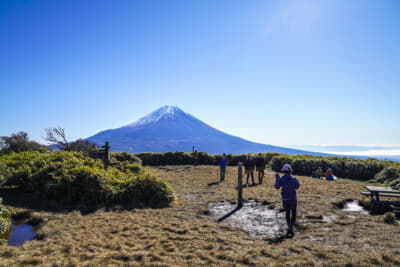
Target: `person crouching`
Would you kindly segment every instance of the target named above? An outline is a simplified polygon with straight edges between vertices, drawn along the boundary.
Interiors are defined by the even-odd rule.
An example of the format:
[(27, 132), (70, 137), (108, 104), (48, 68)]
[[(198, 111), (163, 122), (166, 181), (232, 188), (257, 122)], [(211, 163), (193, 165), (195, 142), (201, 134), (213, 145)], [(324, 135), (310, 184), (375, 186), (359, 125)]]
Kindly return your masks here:
[(274, 175), (276, 176), (275, 188), (278, 189), (282, 186), (281, 197), (282, 195), (283, 208), (286, 214), (286, 219), (288, 226), (288, 235), (290, 234), (294, 235), (293, 227), (295, 223), (296, 218), (297, 200), (296, 189), (300, 188), (300, 183), (295, 177), (291, 176), (292, 168), (289, 164), (285, 164), (281, 171), (285, 174), (281, 177), (279, 177), (279, 174)]

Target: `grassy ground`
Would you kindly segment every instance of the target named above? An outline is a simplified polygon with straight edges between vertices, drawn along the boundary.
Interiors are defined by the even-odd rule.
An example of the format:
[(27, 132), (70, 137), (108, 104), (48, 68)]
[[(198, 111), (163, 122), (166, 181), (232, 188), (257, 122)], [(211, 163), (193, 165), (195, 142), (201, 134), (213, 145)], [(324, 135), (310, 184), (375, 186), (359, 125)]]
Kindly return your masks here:
[[(332, 205), (345, 199), (361, 199), (362, 183), (343, 179), (331, 182), (303, 177), (297, 177), (302, 185), (298, 193), (299, 228), (294, 239), (272, 240), (264, 240), (252, 237), (245, 232), (219, 222), (209, 214), (208, 203), (225, 200), (236, 201), (237, 167), (229, 167), (227, 180), (222, 183), (215, 183), (218, 178), (218, 168), (214, 166), (167, 166), (151, 168), (153, 172), (171, 183), (179, 199), (172, 207), (161, 209), (144, 209), (107, 211), (102, 209), (84, 215), (78, 211), (63, 212), (46, 209), (35, 208), (34, 213), (49, 221), (38, 230), (42, 239), (27, 242), (21, 247), (2, 247), (0, 251), (0, 266), (36, 265), (63, 266), (129, 265), (134, 266), (262, 266), (344, 266), (400, 266), (400, 226), (384, 224), (379, 217), (346, 212)], [(280, 192), (273, 188), (273, 173), (267, 171), (264, 184), (244, 189), (244, 198), (265, 201), (280, 206)], [(324, 215), (333, 220), (323, 220)]]

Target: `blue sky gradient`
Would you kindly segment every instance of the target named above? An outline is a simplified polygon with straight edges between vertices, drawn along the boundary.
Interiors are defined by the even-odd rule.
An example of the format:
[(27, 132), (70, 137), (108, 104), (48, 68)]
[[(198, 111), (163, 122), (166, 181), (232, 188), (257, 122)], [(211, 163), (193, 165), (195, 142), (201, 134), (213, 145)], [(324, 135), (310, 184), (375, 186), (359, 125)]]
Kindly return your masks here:
[(43, 142), (44, 127), (63, 126), (71, 140), (90, 136), (102, 130), (123, 126), (164, 105), (176, 105), (220, 130), (254, 141), (276, 145), (300, 144), (399, 145), (400, 121), (400, 0), (373, 1), (354, 0), (244, 1), (144, 1), (5, 0), (0, 2), (0, 135), (7, 135), (22, 130), (27, 131), (34, 140)]

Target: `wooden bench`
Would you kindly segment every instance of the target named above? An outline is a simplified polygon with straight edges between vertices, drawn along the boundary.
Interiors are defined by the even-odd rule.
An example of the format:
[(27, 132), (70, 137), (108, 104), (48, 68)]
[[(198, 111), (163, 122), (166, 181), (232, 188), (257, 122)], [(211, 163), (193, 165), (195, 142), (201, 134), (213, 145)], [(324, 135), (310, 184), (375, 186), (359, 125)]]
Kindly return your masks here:
[[(379, 196), (382, 197), (400, 197), (399, 194), (385, 193), (379, 193)], [(361, 194), (366, 196), (371, 197), (372, 193), (370, 192), (361, 192)]]
[(385, 204), (394, 205), (400, 205), (400, 201), (387, 200), (385, 201), (380, 200), (380, 197), (391, 198), (400, 198), (400, 191), (385, 187), (371, 186), (365, 186), (365, 188), (370, 192), (361, 192), (361, 194), (370, 197), (371, 201), (375, 203)]

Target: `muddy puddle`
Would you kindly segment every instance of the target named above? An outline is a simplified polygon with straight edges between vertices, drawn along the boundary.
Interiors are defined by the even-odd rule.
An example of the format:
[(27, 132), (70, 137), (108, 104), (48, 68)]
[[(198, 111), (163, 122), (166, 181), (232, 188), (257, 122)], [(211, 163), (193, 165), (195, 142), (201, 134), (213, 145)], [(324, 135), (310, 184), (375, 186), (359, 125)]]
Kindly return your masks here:
[(35, 238), (36, 234), (33, 230), (33, 226), (30, 224), (25, 223), (16, 221), (12, 221), (11, 226), (12, 231), (10, 237), (8, 241), (8, 245), (11, 246), (21, 246), (24, 242), (29, 241)]
[(359, 203), (358, 201), (350, 201), (346, 203), (343, 208), (343, 211), (354, 212), (356, 212), (367, 215), (370, 213), (362, 207)]
[(271, 205), (266, 205), (253, 201), (245, 202), (242, 208), (235, 211), (236, 207), (236, 204), (228, 202), (212, 203), (209, 204), (209, 209), (211, 214), (222, 222), (227, 224), (233, 227), (241, 229), (249, 233), (251, 236), (261, 238), (275, 238), (284, 235), (286, 232), (286, 223), (283, 212), (280, 213), (278, 209)]

